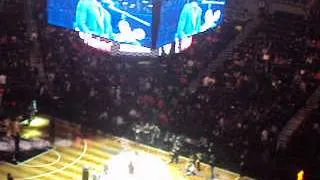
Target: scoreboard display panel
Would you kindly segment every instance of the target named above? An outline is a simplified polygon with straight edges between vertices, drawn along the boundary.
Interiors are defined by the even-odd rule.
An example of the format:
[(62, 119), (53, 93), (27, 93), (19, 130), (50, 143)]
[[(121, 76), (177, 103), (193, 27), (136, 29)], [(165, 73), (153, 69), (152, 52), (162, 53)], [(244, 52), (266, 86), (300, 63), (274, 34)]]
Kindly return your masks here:
[(115, 41), (119, 43), (128, 44), (145, 47), (151, 47), (152, 37), (151, 33), (152, 29), (152, 1), (146, 0), (76, 0), (48, 0), (48, 20), (49, 24), (55, 25), (98, 36)]
[(196, 34), (203, 32), (216, 27), (222, 22), (223, 18), (224, 8), (225, 4), (225, 0), (170, 0), (166, 1), (163, 1), (161, 5), (160, 16), (160, 21), (158, 30), (157, 47), (161, 47), (171, 42), (184, 39)]
[(225, 0), (130, 0), (48, 0), (47, 15), (49, 24), (77, 31), (83, 42), (98, 49), (116, 54), (131, 54), (140, 55), (135, 53), (158, 55), (159, 49), (163, 49), (173, 42), (178, 42), (186, 39), (190, 39), (192, 35), (214, 28), (220, 24), (222, 20)]

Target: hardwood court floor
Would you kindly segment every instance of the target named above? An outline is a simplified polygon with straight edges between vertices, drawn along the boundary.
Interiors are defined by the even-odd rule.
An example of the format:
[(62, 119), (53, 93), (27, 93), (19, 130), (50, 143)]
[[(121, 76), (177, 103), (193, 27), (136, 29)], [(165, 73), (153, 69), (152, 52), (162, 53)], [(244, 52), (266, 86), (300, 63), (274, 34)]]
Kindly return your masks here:
[[(26, 180), (30, 179), (45, 180), (81, 180), (82, 168), (86, 166), (99, 172), (103, 170), (103, 166), (113, 157), (125, 148), (133, 151), (149, 153), (158, 157), (167, 162), (169, 161), (170, 157), (169, 153), (158, 149), (133, 142), (122, 138), (100, 134), (83, 138), (73, 138), (68, 146), (55, 145), (53, 149), (39, 155), (20, 164), (16, 165), (5, 163), (0, 164), (0, 180), (6, 179), (6, 173), (11, 173), (15, 178), (15, 180)], [(202, 176), (184, 176), (183, 170), (188, 160), (187, 158), (182, 157), (180, 164), (172, 164), (168, 165), (173, 180), (207, 180), (210, 176), (210, 169), (208, 165), (202, 163)], [(219, 178), (219, 180), (234, 180), (239, 178), (239, 174), (233, 173), (223, 169), (215, 168), (215, 171)], [(56, 137), (62, 136), (62, 131)]]

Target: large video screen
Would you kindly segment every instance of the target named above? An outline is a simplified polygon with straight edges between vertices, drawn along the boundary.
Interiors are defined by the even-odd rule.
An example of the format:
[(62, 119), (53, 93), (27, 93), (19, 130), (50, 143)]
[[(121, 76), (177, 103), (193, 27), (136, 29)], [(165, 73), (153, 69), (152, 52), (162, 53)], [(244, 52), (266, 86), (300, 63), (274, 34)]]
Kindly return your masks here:
[(112, 40), (121, 44), (132, 47), (133, 46), (150, 48), (152, 44), (152, 0), (48, 0), (48, 23), (54, 25), (63, 27), (99, 37)]
[(195, 34), (203, 32), (216, 27), (222, 22), (226, 0), (166, 0), (162, 1), (160, 13), (160, 21), (157, 38), (156, 46), (161, 47), (175, 41), (179, 43), (179, 40), (185, 39)]

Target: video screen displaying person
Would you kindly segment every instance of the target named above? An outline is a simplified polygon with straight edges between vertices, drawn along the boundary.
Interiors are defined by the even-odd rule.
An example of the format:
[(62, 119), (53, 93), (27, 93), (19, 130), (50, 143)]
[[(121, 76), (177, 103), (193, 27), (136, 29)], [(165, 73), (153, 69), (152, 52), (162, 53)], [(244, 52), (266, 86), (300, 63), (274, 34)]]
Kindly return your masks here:
[(69, 1), (61, 0), (48, 0), (48, 23), (54, 25), (76, 30), (81, 32), (98, 36), (116, 41), (120, 43), (146, 47), (151, 47), (152, 41), (151, 42), (152, 20), (152, 1), (144, 0), (67, 0)]
[(180, 14), (177, 29), (176, 36), (178, 39), (182, 39), (200, 32), (201, 22), (202, 10), (199, 5), (197, 1), (198, 0), (193, 0), (189, 2), (185, 3), (182, 10)]
[(112, 26), (111, 21), (111, 14), (105, 9), (103, 7), (99, 1), (95, 0), (80, 0), (77, 5), (76, 12), (75, 25), (75, 29), (82, 32), (90, 34), (93, 34), (108, 38), (111, 38), (113, 34)]
[(181, 40), (189, 37), (195, 34), (206, 31), (219, 25), (223, 18), (223, 13), (225, 2), (225, 0), (172, 0), (170, 1), (164, 1), (161, 7), (160, 19), (160, 23), (158, 32), (158, 36), (157, 47), (160, 47), (174, 41)]

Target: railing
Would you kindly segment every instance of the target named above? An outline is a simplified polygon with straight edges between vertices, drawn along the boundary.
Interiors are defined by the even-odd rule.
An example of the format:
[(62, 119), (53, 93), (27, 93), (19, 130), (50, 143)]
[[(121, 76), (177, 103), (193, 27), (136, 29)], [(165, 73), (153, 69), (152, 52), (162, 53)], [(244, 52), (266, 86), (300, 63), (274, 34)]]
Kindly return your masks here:
[(274, 2), (279, 3), (291, 5), (298, 6), (303, 6), (307, 4), (309, 4), (307, 3), (311, 1), (308, 0), (274, 0)]
[(301, 124), (305, 121), (312, 111), (312, 109), (314, 109), (318, 107), (318, 103), (320, 96), (320, 86), (319, 86), (310, 97), (307, 101), (305, 107), (303, 107), (292, 117), (290, 121), (288, 121), (288, 122), (279, 135), (277, 143), (277, 149), (282, 149), (286, 148), (287, 144), (290, 140), (295, 131), (299, 128)]
[(271, 4), (271, 6), (270, 11), (273, 12), (279, 11), (288, 12), (294, 14), (299, 14), (304, 15), (305, 13), (305, 6), (308, 4), (306, 3), (299, 3), (305, 0), (297, 0), (296, 4), (295, 2), (294, 4), (293, 1), (287, 0), (274, 0)]

